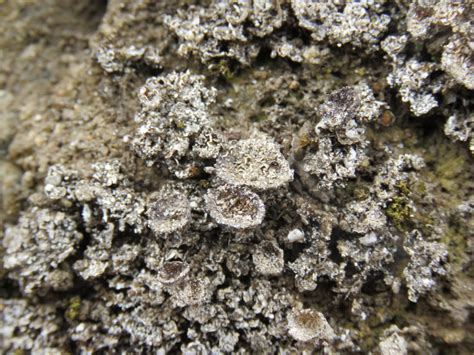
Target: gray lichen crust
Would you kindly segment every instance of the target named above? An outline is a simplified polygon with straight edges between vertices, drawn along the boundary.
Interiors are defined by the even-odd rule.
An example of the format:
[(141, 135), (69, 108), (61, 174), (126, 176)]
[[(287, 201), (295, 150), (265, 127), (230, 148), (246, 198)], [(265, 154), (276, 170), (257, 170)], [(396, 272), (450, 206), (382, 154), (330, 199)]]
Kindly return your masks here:
[[(296, 166), (304, 182), (318, 190), (330, 190), (336, 185), (343, 185), (345, 180), (355, 176), (356, 171), (366, 158), (366, 148), (368, 143), (365, 137), (367, 123), (374, 120), (379, 114), (382, 103), (375, 99), (369, 87), (363, 83), (356, 87), (345, 87), (328, 95), (318, 110), (321, 120), (313, 127), (309, 124), (303, 125), (299, 134), (293, 142), (295, 158), (298, 162)], [(309, 141), (314, 140), (314, 144), (303, 143), (309, 147), (301, 147), (303, 141)], [(302, 149), (306, 153), (301, 157)]]
[(223, 0), (107, 0), (0, 1), (0, 303), (0, 353), (11, 354), (155, 354), (315, 354), (472, 354), (473, 269), (474, 191), (473, 40), (472, 5), (466, 1), (432, 0), (403, 1)]
[(35, 209), (22, 216), (17, 226), (8, 228), (3, 239), (3, 244), (5, 248), (4, 267), (10, 270), (11, 277), (18, 280), (25, 293), (30, 294), (38, 292), (43, 293), (49, 290), (66, 290), (72, 287), (74, 277), (67, 263), (62, 264), (69, 256), (75, 253), (83, 236), (77, 229), (77, 224), (74, 218), (61, 212), (54, 212), (47, 209)]
[(269, 138), (264, 136), (260, 137), (256, 137), (236, 142), (230, 142), (223, 152), (217, 159), (215, 169), (218, 177), (229, 184), (240, 186), (246, 186), (260, 190), (264, 190), (277, 188), (286, 184), (293, 179), (293, 171), (290, 169), (289, 164), (280, 152), (279, 146)]
[(406, 280), (408, 289), (408, 296), (411, 301), (416, 302), (421, 294), (425, 293), (435, 285), (432, 277), (434, 273), (445, 275), (447, 270), (442, 266), (448, 255), (446, 246), (437, 242), (431, 242), (423, 240), (419, 232), (415, 230), (407, 238), (404, 248), (410, 257), (410, 262), (404, 270), (403, 275)]
[[(149, 78), (139, 92), (139, 99), (142, 108), (135, 118), (140, 125), (137, 129), (131, 142), (133, 148), (139, 156), (146, 160), (147, 164), (151, 165), (157, 162), (166, 164), (168, 168), (175, 172), (177, 177), (185, 177), (189, 175), (184, 167), (176, 162), (187, 157), (191, 160), (188, 164), (192, 164), (192, 158), (188, 156), (193, 154), (194, 141), (208, 141), (208, 135), (212, 134), (212, 126), (213, 118), (207, 107), (214, 102), (216, 93), (214, 89), (207, 89), (203, 84), (204, 77), (192, 74), (188, 71), (183, 73), (172, 73), (164, 77), (155, 77)], [(196, 156), (211, 156), (216, 153), (206, 153), (206, 148), (197, 146)], [(208, 151), (213, 149), (209, 146)]]

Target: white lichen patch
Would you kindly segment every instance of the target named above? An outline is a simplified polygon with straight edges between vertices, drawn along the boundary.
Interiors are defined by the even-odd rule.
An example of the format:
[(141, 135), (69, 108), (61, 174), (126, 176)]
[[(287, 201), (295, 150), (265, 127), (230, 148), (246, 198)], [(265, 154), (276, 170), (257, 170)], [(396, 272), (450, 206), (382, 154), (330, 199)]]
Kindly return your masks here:
[(471, 35), (471, 39), (467, 36), (452, 36), (454, 37), (444, 48), (441, 60), (442, 68), (448, 73), (458, 82), (470, 90), (474, 90), (474, 60), (473, 56), (474, 46), (474, 42)]
[[(193, 144), (195, 140), (212, 142), (207, 138), (212, 132), (213, 118), (209, 111), (209, 106), (215, 102), (216, 90), (204, 87), (204, 77), (187, 72), (181, 73), (174, 72), (163, 76), (149, 78), (140, 89), (139, 98), (141, 109), (134, 119), (140, 124), (131, 140), (132, 146), (136, 153), (150, 165), (159, 162), (166, 165), (180, 177), (181, 170), (188, 164), (179, 164), (175, 161), (193, 154)], [(204, 148), (201, 142), (195, 155), (212, 155), (217, 148), (211, 144)], [(220, 138), (213, 138), (218, 142)]]
[(407, 346), (408, 346), (407, 342), (403, 337), (396, 333), (391, 334), (393, 335), (388, 336), (381, 341), (379, 345), (381, 355), (405, 355), (408, 353)]
[[(296, 162), (297, 170), (305, 184), (315, 190), (330, 190), (339, 185), (343, 185), (348, 178), (354, 177), (358, 168), (366, 158), (366, 148), (368, 143), (365, 137), (366, 131), (366, 124), (378, 117), (383, 104), (374, 97), (373, 93), (366, 83), (351, 87), (344, 87), (329, 94), (317, 110), (320, 120), (314, 127), (314, 132), (311, 124), (307, 121), (301, 128), (299, 134), (293, 139), (293, 156)], [(301, 148), (302, 141), (307, 146), (302, 154)]]

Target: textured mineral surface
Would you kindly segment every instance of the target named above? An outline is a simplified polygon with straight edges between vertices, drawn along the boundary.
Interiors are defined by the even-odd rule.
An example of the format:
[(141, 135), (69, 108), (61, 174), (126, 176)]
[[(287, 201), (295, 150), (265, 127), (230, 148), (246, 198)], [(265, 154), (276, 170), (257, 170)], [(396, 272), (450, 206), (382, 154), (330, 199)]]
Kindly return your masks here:
[(0, 354), (222, 354), (226, 353), (251, 354), (474, 354), (474, 271), (472, 262), (474, 222), (474, 12), (470, 1), (434, 0), (399, 1), (227, 0), (0, 0)]

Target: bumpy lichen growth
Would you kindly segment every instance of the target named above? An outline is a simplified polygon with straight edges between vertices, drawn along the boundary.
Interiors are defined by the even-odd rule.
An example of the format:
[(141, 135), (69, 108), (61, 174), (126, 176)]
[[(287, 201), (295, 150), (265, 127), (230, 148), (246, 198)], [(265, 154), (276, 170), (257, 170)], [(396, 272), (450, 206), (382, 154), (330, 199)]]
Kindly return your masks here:
[[(379, 114), (381, 103), (376, 101), (369, 87), (365, 83), (355, 87), (346, 87), (329, 94), (317, 111), (321, 118), (319, 122), (314, 127), (306, 123), (301, 129), (299, 139), (293, 141), (294, 153), (295, 160), (299, 161), (297, 170), (303, 180), (310, 188), (318, 190), (331, 190), (336, 185), (343, 185), (345, 180), (355, 176), (357, 170), (366, 157), (365, 152), (368, 143), (365, 138), (366, 124), (376, 118)], [(302, 158), (300, 150), (304, 151)], [(305, 143), (312, 140), (312, 144)]]
[[(254, 2), (238, 1), (212, 1), (208, 9), (193, 7), (188, 11), (178, 11), (177, 16), (166, 16), (165, 22), (181, 41), (178, 51), (182, 55), (196, 55), (206, 62), (218, 58), (231, 58), (248, 65), (256, 58), (262, 45), (259, 39), (263, 39), (272, 47), (272, 56), (287, 57), (294, 61), (320, 64), (329, 54), (327, 43), (338, 46), (350, 44), (371, 51), (376, 49), (381, 36), (387, 30), (390, 19), (388, 15), (382, 13), (382, 7), (378, 4), (341, 4), (337, 2), (319, 3), (297, 0), (287, 3), (271, 0), (262, 0)], [(296, 37), (282, 34), (281, 28), (285, 28), (295, 20), (302, 29), (309, 31), (311, 42), (305, 45)]]
[(60, 353), (66, 349), (67, 337), (61, 331), (63, 325), (61, 319), (54, 305), (50, 305), (40, 304), (36, 305), (20, 299), (11, 299), (9, 300), (2, 300), (1, 304), (2, 314), (2, 325), (0, 332), (3, 347), (20, 353), (33, 352), (37, 353), (46, 352), (56, 352)]
[(412, 302), (416, 302), (421, 294), (425, 293), (435, 285), (435, 282), (431, 276), (435, 273), (443, 275), (447, 273), (443, 265), (447, 257), (447, 249), (445, 245), (437, 242), (431, 242), (423, 240), (421, 234), (415, 230), (407, 238), (404, 248), (410, 257), (410, 261), (404, 272), (404, 276), (407, 281), (408, 290), (408, 297)]
[(209, 285), (209, 281), (206, 279), (203, 280), (199, 279), (196, 279), (183, 282), (177, 286), (175, 290), (173, 295), (175, 304), (180, 307), (185, 306), (193, 306), (200, 305), (209, 301), (210, 294)]
[[(136, 115), (135, 120), (140, 124), (131, 142), (134, 149), (139, 156), (146, 160), (147, 164), (151, 165), (156, 162), (164, 164), (180, 178), (193, 177), (189, 170), (193, 167), (192, 159), (182, 165), (176, 162), (192, 155), (196, 158), (208, 158), (217, 155), (219, 148), (214, 148), (208, 136), (212, 134), (212, 126), (213, 118), (207, 107), (214, 102), (216, 93), (214, 89), (207, 89), (203, 84), (204, 77), (192, 74), (188, 71), (183, 73), (172, 73), (164, 77), (154, 77), (147, 80), (144, 86), (140, 88), (139, 97), (142, 108), (140, 112)], [(205, 141), (209, 146), (204, 148), (202, 143), (194, 146), (195, 141)]]
[(71, 272), (70, 264), (65, 260), (76, 252), (83, 237), (81, 233), (77, 231), (77, 224), (74, 218), (61, 212), (56, 212), (45, 209), (34, 209), (21, 217), (19, 225), (7, 229), (3, 241), (5, 249), (4, 265), (6, 269), (10, 270), (10, 275), (19, 281), (25, 293), (45, 292), (50, 289), (57, 290), (66, 290), (73, 287), (73, 276)]
[(407, 354), (407, 342), (404, 337), (398, 334), (399, 329), (395, 325), (395, 329), (389, 329), (385, 331), (387, 336), (379, 343), (380, 352), (382, 355), (386, 355)]
[(84, 0), (0, 1), (0, 221), (0, 352), (30, 354), (94, 353), (277, 354), (316, 353), (431, 354), (472, 353), (472, 268), (474, 115), (473, 108), (472, 4), (465, 2), (442, 0), (396, 1), (228, 0), (184, 1), (124, 0), (90, 1)]

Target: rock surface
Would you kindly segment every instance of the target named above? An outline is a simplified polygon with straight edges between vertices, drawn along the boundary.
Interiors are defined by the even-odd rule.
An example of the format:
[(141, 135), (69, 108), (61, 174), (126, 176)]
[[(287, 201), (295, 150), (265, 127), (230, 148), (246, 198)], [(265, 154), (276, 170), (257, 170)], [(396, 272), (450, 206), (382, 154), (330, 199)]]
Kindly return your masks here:
[(467, 1), (415, 1), (199, 0), (0, 0), (0, 117), (0, 353), (380, 353), (384, 354), (429, 353), (474, 353), (472, 241), (474, 228), (473, 43), (472, 7)]

